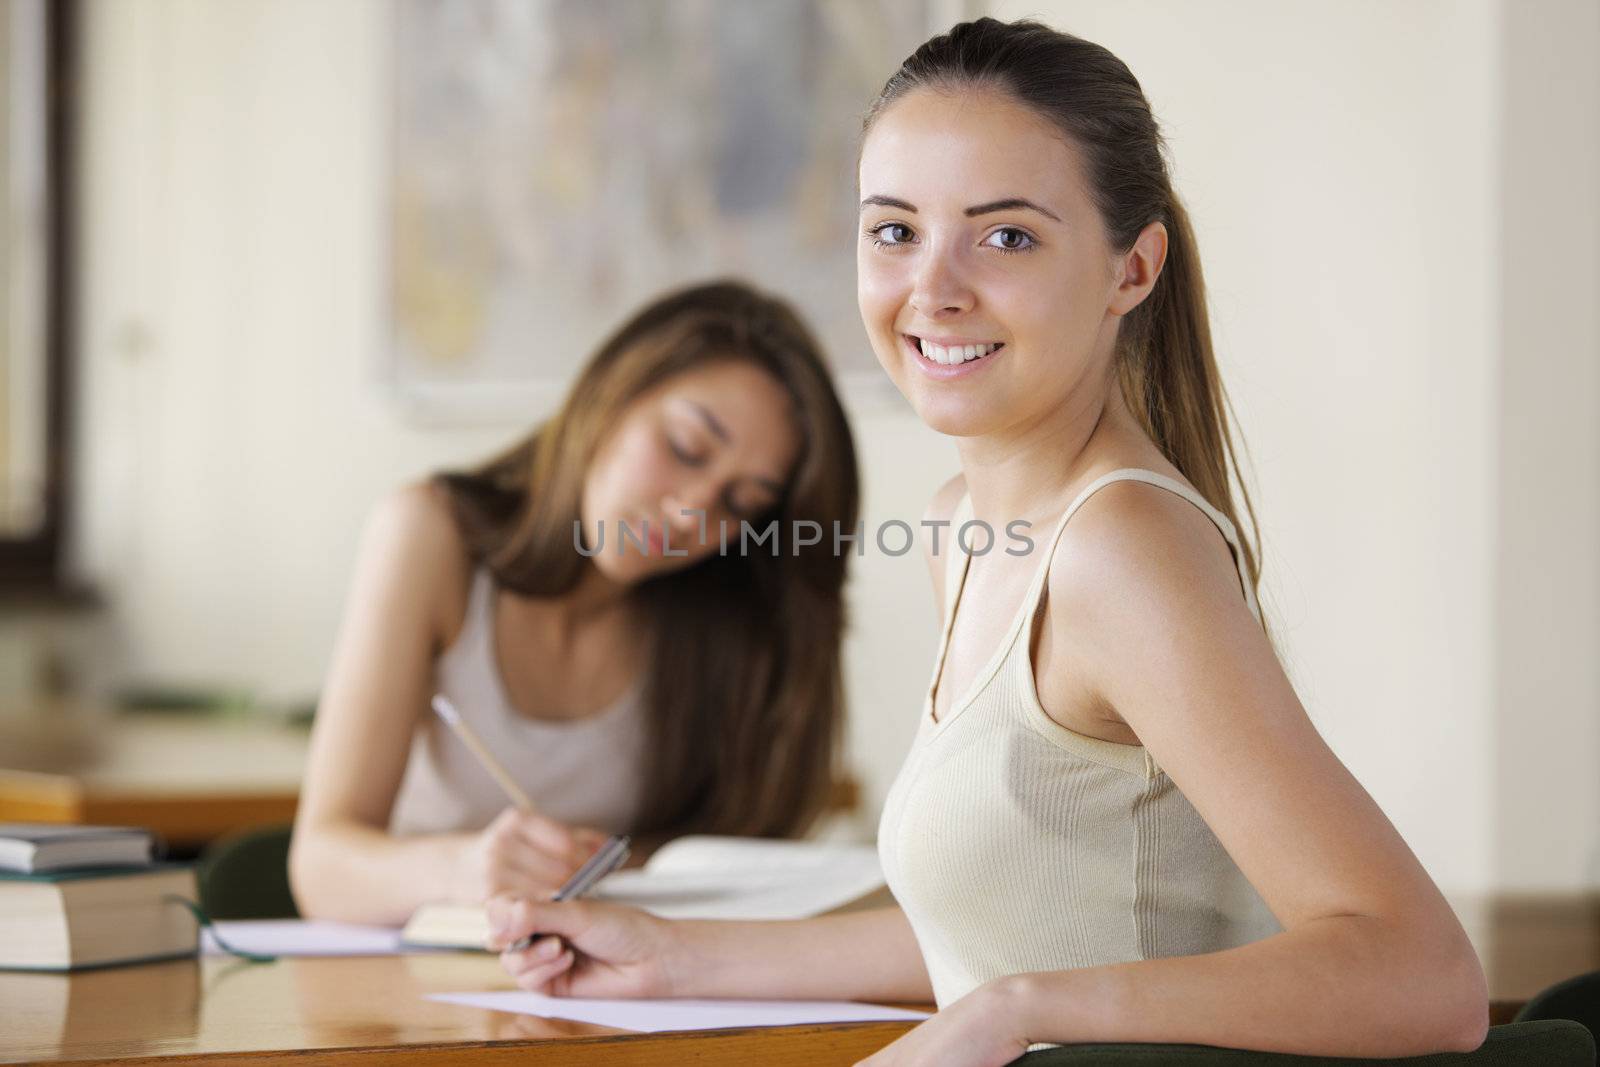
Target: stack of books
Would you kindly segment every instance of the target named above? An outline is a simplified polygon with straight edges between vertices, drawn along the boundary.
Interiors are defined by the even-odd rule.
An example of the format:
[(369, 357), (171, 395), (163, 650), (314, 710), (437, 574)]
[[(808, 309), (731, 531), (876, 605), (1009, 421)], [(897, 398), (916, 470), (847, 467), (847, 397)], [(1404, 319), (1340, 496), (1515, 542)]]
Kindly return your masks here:
[(198, 895), (193, 869), (187, 866), (153, 862), (154, 843), (149, 832), (130, 828), (0, 823), (0, 969), (61, 971), (173, 958), (196, 954), (199, 942), (198, 923), (184, 902), (197, 903)]

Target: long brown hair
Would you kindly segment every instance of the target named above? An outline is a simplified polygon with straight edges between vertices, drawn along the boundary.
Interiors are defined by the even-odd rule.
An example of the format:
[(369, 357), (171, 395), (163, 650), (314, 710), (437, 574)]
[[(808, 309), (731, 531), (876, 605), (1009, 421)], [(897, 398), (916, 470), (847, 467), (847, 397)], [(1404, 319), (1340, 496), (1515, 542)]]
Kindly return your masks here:
[(1240, 545), (1251, 585), (1260, 587), (1260, 533), (1230, 426), (1230, 407), (1216, 366), (1198, 250), (1189, 218), (1170, 181), (1163, 139), (1141, 86), (1125, 64), (1104, 47), (1027, 19), (1007, 24), (987, 17), (961, 24), (923, 44), (890, 78), (863, 121), (867, 130), (891, 103), (920, 87), (951, 90), (981, 87), (999, 88), (1055, 126), (1082, 152), (1092, 196), (1111, 245), (1118, 254), (1128, 251), (1146, 224), (1160, 220), (1168, 232), (1167, 259), (1153, 291), (1120, 323), (1115, 360), (1122, 392), (1146, 433), (1203, 497), (1240, 528), (1229, 471), (1250, 521), (1252, 540)]
[[(740, 552), (713, 553), (683, 570), (644, 580), (628, 592), (651, 625), (653, 648), (648, 670), (649, 742), (636, 834), (706, 832), (775, 836), (797, 835), (810, 824), (828, 800), (843, 715), (840, 645), (845, 620), (842, 596), (848, 553), (834, 553), (833, 530), (854, 531), (858, 512), (858, 473), (852, 436), (815, 339), (788, 304), (735, 281), (720, 281), (667, 294), (639, 311), (598, 347), (555, 415), (506, 452), (472, 471), (439, 475), (471, 552), (505, 589), (546, 598), (570, 592), (589, 563), (573, 543), (584, 477), (600, 442), (631, 401), (678, 374), (709, 362), (745, 360), (773, 375), (789, 392), (801, 437), (801, 456), (777, 506), (751, 526), (777, 519), (784, 550)], [(807, 547), (786, 543), (796, 520), (820, 524), (823, 543)]]

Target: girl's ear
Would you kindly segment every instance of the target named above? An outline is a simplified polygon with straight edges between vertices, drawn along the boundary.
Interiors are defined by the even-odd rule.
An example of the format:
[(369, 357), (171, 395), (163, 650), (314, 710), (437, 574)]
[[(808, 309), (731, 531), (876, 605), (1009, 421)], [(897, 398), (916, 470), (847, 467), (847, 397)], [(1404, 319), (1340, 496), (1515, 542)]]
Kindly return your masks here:
[(1153, 221), (1145, 226), (1130, 249), (1117, 258), (1118, 274), (1108, 309), (1119, 316), (1128, 314), (1146, 298), (1158, 279), (1166, 257), (1168, 240), (1167, 230), (1161, 221)]

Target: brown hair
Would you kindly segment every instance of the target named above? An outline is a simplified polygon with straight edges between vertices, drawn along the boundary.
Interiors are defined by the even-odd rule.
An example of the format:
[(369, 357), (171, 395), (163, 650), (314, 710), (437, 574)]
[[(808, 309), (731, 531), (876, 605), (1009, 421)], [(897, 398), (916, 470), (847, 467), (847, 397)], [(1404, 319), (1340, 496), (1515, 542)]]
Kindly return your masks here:
[(1116, 367), (1124, 397), (1145, 430), (1164, 455), (1210, 503), (1240, 527), (1230, 484), (1230, 469), (1251, 524), (1253, 539), (1240, 545), (1252, 587), (1260, 584), (1260, 534), (1230, 428), (1230, 409), (1215, 361), (1196, 240), (1187, 214), (1170, 182), (1162, 136), (1138, 81), (1123, 62), (1104, 47), (1027, 19), (1007, 24), (988, 17), (961, 24), (921, 45), (890, 78), (863, 121), (867, 130), (890, 104), (916, 89), (998, 88), (1055, 125), (1082, 153), (1092, 195), (1110, 243), (1117, 253), (1127, 252), (1147, 224), (1162, 221), (1169, 235), (1165, 265), (1151, 294), (1123, 319), (1118, 333)]
[(713, 553), (684, 569), (642, 581), (629, 593), (651, 623), (649, 755), (635, 834), (702, 832), (775, 836), (799, 834), (820, 813), (829, 797), (843, 714), (840, 650), (847, 555), (832, 552), (832, 530), (854, 531), (858, 512), (858, 474), (852, 437), (816, 342), (790, 306), (738, 282), (721, 281), (672, 292), (645, 306), (608, 338), (586, 364), (557, 413), (506, 452), (473, 471), (438, 475), (471, 552), (505, 588), (533, 596), (558, 596), (571, 591), (590, 562), (577, 551), (574, 532), (586, 470), (602, 439), (631, 401), (678, 374), (709, 362), (746, 360), (773, 375), (789, 392), (802, 441), (800, 458), (778, 504), (751, 526), (778, 519), (781, 538), (800, 520), (816, 521), (826, 533), (821, 544), (804, 548), (785, 544), (779, 556), (764, 551)]

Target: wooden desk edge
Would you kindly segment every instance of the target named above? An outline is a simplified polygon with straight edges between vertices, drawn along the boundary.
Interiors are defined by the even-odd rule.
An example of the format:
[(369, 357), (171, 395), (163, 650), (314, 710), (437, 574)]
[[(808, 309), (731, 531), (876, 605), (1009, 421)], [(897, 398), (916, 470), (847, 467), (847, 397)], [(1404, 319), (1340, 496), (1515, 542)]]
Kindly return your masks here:
[(114, 1058), (26, 1061), (84, 1067), (127, 1067), (145, 1062), (158, 1062), (164, 1067), (193, 1067), (222, 1064), (232, 1067), (282, 1067), (310, 1062), (342, 1067), (422, 1061), (429, 1067), (497, 1067), (502, 1064), (572, 1067), (673, 1067), (690, 1061), (710, 1067), (756, 1063), (778, 1067), (810, 1067), (821, 1064), (850, 1064), (881, 1049), (915, 1025), (909, 1021), (879, 1021), (659, 1033), (624, 1033), (541, 1039), (500, 1039), (383, 1046), (245, 1051), (163, 1055), (156, 1051)]
[(60, 824), (125, 825), (148, 827), (171, 845), (200, 846), (229, 832), (252, 826), (289, 823), (293, 821), (298, 799), (296, 790), (233, 789), (196, 793), (148, 791), (113, 786), (90, 788), (68, 775), (0, 770), (0, 821), (34, 822)]

